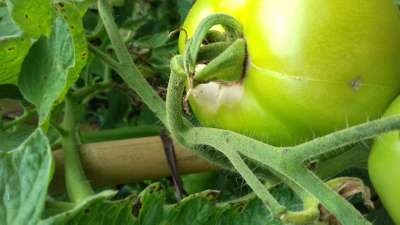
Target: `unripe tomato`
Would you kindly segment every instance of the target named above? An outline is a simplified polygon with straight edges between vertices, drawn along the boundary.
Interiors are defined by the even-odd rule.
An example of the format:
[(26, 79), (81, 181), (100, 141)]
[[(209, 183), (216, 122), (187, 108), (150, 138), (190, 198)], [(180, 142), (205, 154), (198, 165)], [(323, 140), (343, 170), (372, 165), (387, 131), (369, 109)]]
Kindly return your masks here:
[[(386, 209), (397, 224), (400, 224), (400, 147), (400, 135), (399, 131), (384, 134), (376, 138), (373, 145), (368, 164), (369, 174), (372, 182)], [(400, 114), (400, 97), (394, 101), (385, 114), (385, 116)]]
[[(232, 130), (274, 145), (293, 145), (349, 126), (380, 117), (388, 106), (400, 92), (400, 18), (397, 7), (392, 0), (348, 0), (344, 1), (328, 0), (323, 1), (311, 0), (238, 0), (232, 1), (198, 0), (191, 10), (183, 27), (189, 36), (193, 34), (201, 20), (212, 13), (225, 13), (233, 16), (242, 23), (248, 48), (248, 67), (244, 79), (238, 82), (227, 84), (219, 82), (212, 82), (198, 85), (193, 89), (190, 101), (191, 107), (202, 125)], [(185, 45), (183, 33), (180, 39), (181, 53)]]

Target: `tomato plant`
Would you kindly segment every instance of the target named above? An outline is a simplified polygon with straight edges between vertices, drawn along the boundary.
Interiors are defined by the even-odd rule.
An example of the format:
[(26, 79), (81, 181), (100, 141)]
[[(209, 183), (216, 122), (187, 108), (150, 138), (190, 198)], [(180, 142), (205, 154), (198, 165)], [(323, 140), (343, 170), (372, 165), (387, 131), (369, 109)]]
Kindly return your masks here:
[(366, 2), (355, 0), (344, 2), (330, 1), (319, 2), (313, 1), (264, 1), (260, 0), (238, 1), (224, 1), (198, 0), (192, 9), (183, 27), (186, 31), (181, 34), (180, 43), (180, 51), (184, 52), (186, 35), (191, 36), (201, 20), (212, 13), (224, 13), (234, 16), (243, 26), (243, 35), (248, 48), (247, 63), (242, 79), (228, 82), (222, 78), (213, 82), (202, 82), (193, 88), (190, 101), (193, 110), (202, 125), (233, 130), (272, 144), (285, 146), (301, 143), (314, 137), (380, 117), (390, 103), (400, 93), (400, 81), (398, 77), (400, 70), (398, 59), (400, 55), (400, 23), (398, 11), (394, 3), (389, 0), (384, 1), (376, 0)]
[[(0, 0), (0, 225), (54, 225), (62, 224), (91, 225), (195, 224), (276, 225), (352, 225), (391, 224), (385, 210), (371, 194), (366, 177), (370, 139), (377, 136), (370, 159), (370, 175), (382, 200), (394, 219), (398, 221), (396, 183), (382, 177), (382, 172), (397, 180), (397, 174), (384, 166), (395, 167), (400, 116), (396, 113), (400, 100), (395, 102), (384, 117), (376, 120), (398, 93), (399, 83), (395, 76), (399, 69), (396, 64), (399, 31), (397, 10), (390, 1), (341, 1), (203, 0), (96, 0)], [(189, 113), (188, 100), (201, 124)]]
[[(381, 198), (383, 203), (397, 224), (400, 223), (400, 207), (399, 203), (400, 195), (399, 191), (400, 185), (399, 181), (400, 177), (400, 173), (398, 169), (400, 160), (400, 148), (399, 131), (383, 134), (375, 139), (370, 156), (368, 166), (370, 176), (376, 190)], [(397, 98), (387, 110), (384, 116), (390, 116), (400, 113), (400, 98)]]

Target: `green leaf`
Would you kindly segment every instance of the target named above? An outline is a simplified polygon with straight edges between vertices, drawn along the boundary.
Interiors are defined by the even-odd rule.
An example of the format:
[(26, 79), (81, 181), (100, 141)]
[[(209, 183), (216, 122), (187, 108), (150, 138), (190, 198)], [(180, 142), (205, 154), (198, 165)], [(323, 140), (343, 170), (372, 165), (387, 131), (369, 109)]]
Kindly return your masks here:
[(188, 196), (177, 204), (171, 205), (166, 205), (166, 193), (162, 190), (158, 184), (152, 184), (140, 195), (139, 201), (135, 205), (133, 212), (138, 211), (137, 213), (140, 225), (151, 225), (155, 224), (168, 225), (172, 224), (177, 225), (207, 225), (211, 224), (216, 225), (280, 225), (282, 224), (272, 220), (269, 212), (258, 198), (252, 197), (243, 199), (228, 203), (218, 204), (216, 200), (218, 196), (215, 191), (206, 191)]
[(56, 102), (65, 91), (70, 73), (74, 66), (75, 62), (75, 57), (72, 37), (65, 21), (62, 17), (57, 17), (55, 22), (54, 29), (49, 39), (42, 37), (33, 45), (24, 61), (21, 72), (19, 82), (19, 87), (25, 98), (35, 105), (38, 111), (40, 125), (45, 124), (48, 120), (52, 109)]
[[(71, 3), (57, 3), (57, 10), (61, 16), (57, 17), (51, 34), (48, 40), (41, 37), (31, 50), (24, 63), (19, 84), (25, 97), (39, 108), (39, 115), (41, 124), (45, 123), (52, 109), (53, 105), (61, 101), (69, 89), (79, 77), (80, 72), (87, 62), (88, 51), (86, 39), (80, 12), (76, 5)], [(0, 62), (4, 61), (0, 66), (1, 77), (0, 78), (0, 83), (14, 83), (17, 79), (22, 61), (27, 53), (30, 46), (30, 41), (26, 38), (13, 38), (1, 45), (5, 50), (0, 52), (0, 56), (5, 53), (5, 57), (0, 57)], [(22, 40), (28, 42), (23, 45), (20, 43)], [(7, 49), (14, 52), (6, 52)]]
[(15, 84), (17, 80), (23, 60), (27, 53), (31, 45), (31, 41), (27, 36), (22, 34), (20, 30), (15, 24), (11, 18), (8, 11), (7, 7), (0, 7), (0, 84)]
[(74, 48), (75, 60), (74, 66), (69, 72), (66, 86), (62, 95), (60, 98), (60, 101), (64, 97), (68, 90), (75, 82), (79, 77), (80, 73), (84, 67), (87, 63), (88, 59), (88, 52), (86, 35), (85, 30), (83, 26), (82, 17), (79, 8), (75, 4), (67, 2), (57, 3), (56, 8), (60, 15), (62, 15), (65, 21), (68, 26), (69, 31), (72, 37), (73, 47)]
[(70, 210), (52, 217), (48, 218), (44, 220), (40, 221), (39, 225), (108, 225), (133, 225), (134, 218), (131, 213), (132, 202), (132, 198), (128, 198), (124, 200), (120, 201), (110, 201), (109, 199), (115, 195), (115, 191), (105, 191), (89, 198), (82, 202), (74, 208)]
[(3, 140), (1, 141), (0, 142), (0, 152), (4, 151), (2, 152), (10, 151), (16, 148), (25, 140), (32, 134), (33, 130), (26, 127), (22, 127), (24, 128), (20, 128), (13, 132), (1, 131), (0, 129), (0, 140)]
[(163, 218), (165, 217), (164, 206), (166, 199), (165, 192), (161, 189), (161, 185), (157, 183), (158, 184), (153, 184), (148, 187), (141, 193), (140, 197), (136, 203), (133, 211), (136, 216), (138, 216), (138, 224), (145, 225), (162, 224)]
[(11, 13), (13, 19), (20, 28), (30, 36), (35, 38), (39, 38), (43, 34), (47, 36), (51, 33), (51, 28), (53, 24), (54, 14), (54, 9), (52, 4), (53, 0), (6, 0), (7, 4)]
[(166, 204), (166, 193), (161, 187), (161, 185), (156, 183), (149, 186), (140, 194), (138, 198), (131, 196), (123, 200), (117, 201), (110, 201), (109, 199), (114, 196), (115, 192), (106, 192), (93, 196), (71, 210), (48, 218), (40, 222), (39, 225), (135, 225), (229, 225), (283, 225), (278, 221), (272, 220), (270, 214), (261, 201), (254, 197), (246, 198), (229, 203), (219, 204), (216, 203), (217, 192), (213, 191), (207, 191), (188, 196), (177, 204), (169, 205)]
[(43, 210), (49, 184), (52, 173), (52, 159), (51, 150), (47, 138), (39, 128), (24, 142), (15, 150), (8, 152), (0, 152), (0, 224), (5, 225), (36, 225), (40, 217)]
[(26, 56), (31, 45), (31, 42), (28, 37), (24, 36), (9, 36), (5, 37), (0, 37), (0, 84), (16, 84), (18, 76), (20, 72), (21, 66), (25, 57)]

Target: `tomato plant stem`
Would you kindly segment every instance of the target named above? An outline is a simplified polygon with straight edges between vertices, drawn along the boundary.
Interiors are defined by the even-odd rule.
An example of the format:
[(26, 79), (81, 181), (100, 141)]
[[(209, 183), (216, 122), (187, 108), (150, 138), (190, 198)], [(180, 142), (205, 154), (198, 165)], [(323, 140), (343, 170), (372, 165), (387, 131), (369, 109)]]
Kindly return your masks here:
[(46, 202), (46, 208), (50, 209), (53, 212), (61, 213), (72, 209), (75, 206), (74, 203), (68, 202), (57, 201), (51, 198), (48, 198)]
[(99, 83), (86, 87), (78, 90), (73, 93), (74, 97), (75, 97), (79, 99), (85, 99), (90, 96), (91, 96), (95, 93), (101, 92), (106, 90), (112, 87), (112, 82), (108, 82), (107, 81)]
[(339, 131), (330, 134), (310, 141), (295, 147), (295, 151), (291, 151), (290, 154), (294, 154), (298, 160), (303, 160), (303, 161), (319, 157), (332, 151), (339, 148), (353, 144), (358, 143), (365, 140), (370, 139), (382, 133), (400, 129), (400, 116), (391, 116), (366, 123), (349, 128)]
[(68, 195), (71, 201), (78, 203), (84, 199), (94, 194), (94, 192), (88, 180), (87, 179), (82, 166), (79, 151), (80, 149), (79, 144), (79, 129), (80, 119), (84, 109), (84, 105), (80, 104), (78, 100), (68, 95), (65, 100), (65, 114), (64, 116), (63, 127), (66, 132), (62, 137), (62, 141), (61, 141), (64, 153), (65, 161), (65, 171), (66, 187)]
[(96, 47), (90, 44), (89, 43), (89, 48), (91, 51), (93, 53), (106, 63), (109, 66), (113, 69), (115, 70), (119, 70), (118, 69), (121, 65), (115, 60), (108, 55), (103, 52)]
[(141, 98), (163, 123), (165, 124), (166, 118), (165, 103), (157, 93), (145, 79), (140, 72), (134, 63), (127, 49), (123, 40), (122, 39), (117, 26), (112, 15), (111, 8), (106, 0), (98, 0), (98, 8), (100, 16), (101, 17), (107, 32), (113, 45), (114, 50), (119, 62), (116, 66), (114, 62), (115, 69), (119, 74), (122, 78)]

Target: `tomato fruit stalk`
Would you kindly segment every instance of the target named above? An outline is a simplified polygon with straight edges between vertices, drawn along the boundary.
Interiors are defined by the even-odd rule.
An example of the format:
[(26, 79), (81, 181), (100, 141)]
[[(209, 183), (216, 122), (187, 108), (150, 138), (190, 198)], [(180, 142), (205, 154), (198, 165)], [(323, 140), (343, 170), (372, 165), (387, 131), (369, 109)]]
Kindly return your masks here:
[[(186, 39), (190, 40), (201, 20), (210, 14), (223, 13), (235, 17), (243, 26), (243, 37), (246, 43), (246, 57), (243, 62), (245, 69), (240, 79), (231, 79), (231, 71), (222, 66), (220, 71), (214, 65), (213, 69), (220, 79), (193, 81), (189, 99), (192, 110), (201, 123), (206, 126), (232, 130), (271, 144), (279, 146), (294, 145), (334, 131), (380, 117), (388, 106), (400, 92), (400, 63), (400, 19), (396, 5), (392, 0), (307, 1), (303, 0), (198, 0), (191, 10), (183, 27), (187, 33), (182, 32), (180, 39), (180, 51), (185, 51)], [(225, 29), (215, 26), (214, 31), (223, 34)], [(198, 62), (203, 68), (208, 62)], [(218, 41), (223, 35), (214, 35)], [(201, 73), (201, 66), (195, 73)], [(204, 43), (204, 47), (213, 43)]]

